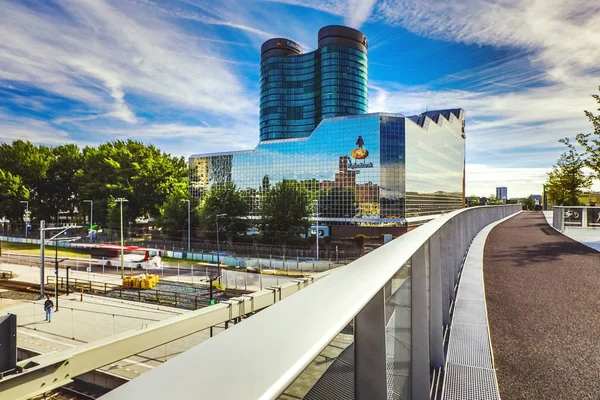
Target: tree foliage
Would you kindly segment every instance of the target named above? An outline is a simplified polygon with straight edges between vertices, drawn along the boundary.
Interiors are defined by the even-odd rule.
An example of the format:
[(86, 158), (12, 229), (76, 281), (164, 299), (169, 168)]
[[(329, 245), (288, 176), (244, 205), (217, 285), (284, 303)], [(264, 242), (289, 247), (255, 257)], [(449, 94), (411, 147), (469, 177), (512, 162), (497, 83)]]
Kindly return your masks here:
[(187, 202), (183, 200), (190, 200), (190, 213), (191, 219), (190, 224), (192, 237), (194, 232), (199, 225), (200, 219), (197, 211), (198, 203), (197, 199), (188, 199), (180, 194), (172, 194), (162, 207), (162, 213), (157, 219), (158, 225), (162, 227), (162, 232), (172, 236), (187, 237), (188, 221), (187, 223), (188, 217)]
[[(595, 115), (589, 111), (584, 111), (585, 115), (587, 116), (593, 127), (593, 133), (583, 134), (578, 134), (576, 138), (579, 144), (584, 147), (586, 152), (583, 160), (584, 164), (588, 167), (595, 173), (596, 177), (600, 177), (600, 115)], [(592, 95), (592, 96), (600, 106), (600, 95)], [(600, 107), (596, 110), (600, 112)]]
[(548, 179), (546, 183), (546, 192), (549, 198), (556, 204), (561, 205), (573, 206), (579, 204), (578, 198), (584, 188), (590, 188), (593, 179), (584, 175), (583, 168), (585, 164), (574, 145), (570, 142), (568, 138), (558, 140), (567, 146), (568, 150), (561, 155), (551, 172), (548, 173)]
[(18, 221), (23, 215), (17, 201), (29, 198), (29, 206), (33, 219), (53, 221), (59, 211), (73, 213), (77, 207), (81, 214), (89, 214), (90, 205), (82, 201), (87, 199), (94, 201), (94, 221), (101, 225), (116, 228), (120, 225), (120, 206), (113, 201), (117, 198), (124, 197), (130, 202), (124, 204), (125, 225), (139, 216), (161, 216), (164, 206), (171, 195), (187, 196), (187, 166), (183, 157), (172, 157), (153, 146), (134, 141), (116, 141), (82, 149), (72, 143), (53, 148), (35, 145), (27, 141), (16, 140), (11, 144), (0, 144), (0, 170), (4, 171), (3, 180), (7, 182), (17, 180), (24, 190), (7, 207), (7, 199), (3, 197), (0, 212), (12, 221)]
[[(241, 191), (232, 183), (220, 183), (212, 186), (206, 193), (200, 206), (200, 220), (203, 227), (206, 231), (212, 232), (216, 232), (217, 220), (218, 219), (219, 232), (226, 232), (228, 235), (245, 233), (247, 229), (247, 224), (246, 217), (248, 213), (249, 206)], [(227, 214), (218, 218), (217, 216), (221, 214)]]
[(287, 240), (299, 237), (301, 234), (305, 234), (310, 226), (308, 218), (311, 212), (311, 208), (308, 193), (297, 185), (295, 181), (285, 180), (278, 183), (271, 189), (267, 192), (266, 197), (262, 202), (261, 207), (261, 230), (264, 236), (270, 239), (285, 243)]
[(533, 197), (531, 196), (530, 196), (525, 199), (524, 200), (522, 204), (522, 209), (525, 210), (534, 210), (535, 205), (535, 201)]
[(29, 199), (29, 192), (23, 185), (21, 178), (12, 174), (8, 171), (0, 169), (0, 215), (4, 215), (12, 221), (15, 221), (22, 217), (22, 213), (20, 212), (19, 201)]

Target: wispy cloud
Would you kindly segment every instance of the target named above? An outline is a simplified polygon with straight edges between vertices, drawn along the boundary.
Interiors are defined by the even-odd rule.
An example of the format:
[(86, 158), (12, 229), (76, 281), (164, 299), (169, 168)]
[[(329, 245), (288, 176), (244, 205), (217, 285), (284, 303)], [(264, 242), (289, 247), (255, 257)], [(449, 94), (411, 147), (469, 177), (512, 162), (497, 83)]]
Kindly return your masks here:
[(355, 28), (359, 28), (364, 24), (371, 14), (375, 5), (378, 0), (308, 0), (304, 1), (298, 0), (263, 0), (309, 8), (321, 11), (344, 18), (344, 23), (348, 26)]
[[(272, 33), (243, 23), (238, 23), (231, 20), (213, 17), (209, 15), (205, 15), (188, 9), (184, 9), (176, 7), (166, 7), (156, 2), (148, 0), (136, 0), (134, 3), (145, 7), (163, 17), (166, 17), (184, 19), (198, 22), (209, 25), (228, 27), (244, 31), (257, 35), (264, 39), (270, 38), (274, 36)], [(198, 2), (189, 1), (187, 3), (201, 9), (208, 11), (208, 9)]]
[(534, 64), (540, 64), (547, 68), (548, 78), (556, 81), (569, 82), (577, 81), (582, 74), (589, 73), (591, 69), (597, 69), (600, 62), (600, 53), (596, 50), (600, 39), (600, 3), (593, 1), (531, 0), (509, 0), (501, 2), (451, 0), (443, 2), (432, 0), (382, 0), (378, 5), (375, 13), (376, 19), (394, 25), (399, 25), (417, 34), (438, 39), (474, 44), (498, 46), (508, 46), (536, 50), (530, 61)]
[(37, 144), (51, 145), (53, 146), (63, 144), (70, 141), (68, 133), (62, 130), (56, 128), (47, 122), (38, 120), (0, 113), (0, 143), (5, 142), (11, 142), (15, 140), (27, 140)]
[(97, 115), (134, 123), (139, 120), (127, 99), (129, 94), (145, 96), (185, 108), (230, 115), (255, 114), (256, 102), (240, 82), (235, 73), (212, 47), (210, 42), (183, 40), (174, 26), (150, 15), (128, 13), (103, 1), (63, 2), (60, 7), (44, 4), (30, 8), (20, 3), (10, 2), (3, 4), (3, 16), (0, 20), (0, 79), (27, 84), (62, 97), (84, 103)]
[[(476, 92), (456, 90), (432, 90), (425, 88), (414, 88), (401, 86), (390, 82), (380, 83), (371, 84), (370, 111), (400, 112), (406, 115), (417, 114), (429, 110), (457, 107), (465, 109), (467, 113), (467, 145), (469, 157), (477, 158), (489, 152), (499, 152), (513, 150), (525, 151), (529, 149), (531, 154), (535, 154), (540, 148), (559, 148), (558, 139), (567, 136), (574, 137), (577, 133), (591, 131), (591, 126), (583, 114), (583, 110), (594, 105), (593, 99), (585, 93), (562, 86), (536, 88), (517, 92), (499, 93)], [(537, 161), (547, 166), (552, 164), (560, 153), (556, 150), (555, 156)], [(517, 166), (522, 162), (528, 162), (526, 153), (513, 160), (513, 164)]]

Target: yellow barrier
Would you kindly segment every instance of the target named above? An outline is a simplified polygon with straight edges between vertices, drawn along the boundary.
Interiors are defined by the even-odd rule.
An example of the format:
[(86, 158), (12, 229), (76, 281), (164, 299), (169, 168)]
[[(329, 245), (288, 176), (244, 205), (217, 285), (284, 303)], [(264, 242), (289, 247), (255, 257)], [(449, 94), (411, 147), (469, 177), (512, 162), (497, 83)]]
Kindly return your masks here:
[(124, 277), (122, 282), (123, 286), (128, 287), (146, 289), (151, 289), (159, 283), (159, 276), (155, 274), (143, 274), (143, 275)]

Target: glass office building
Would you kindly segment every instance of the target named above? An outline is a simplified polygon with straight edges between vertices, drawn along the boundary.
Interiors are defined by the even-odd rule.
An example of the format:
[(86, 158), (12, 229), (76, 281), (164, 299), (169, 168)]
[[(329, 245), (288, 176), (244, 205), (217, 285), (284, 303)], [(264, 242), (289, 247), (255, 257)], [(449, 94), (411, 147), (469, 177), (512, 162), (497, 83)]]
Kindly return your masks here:
[(315, 51), (303, 54), (300, 45), (286, 38), (276, 38), (266, 41), (261, 48), (260, 79), (260, 141), (308, 137), (323, 119), (351, 115), (366, 114), (368, 109), (368, 79), (367, 40), (365, 35), (356, 30), (341, 26), (328, 26), (321, 29), (318, 34), (318, 47)]
[(324, 119), (308, 137), (261, 141), (254, 150), (209, 154), (198, 154), (190, 157), (190, 190), (193, 196), (200, 197), (213, 185), (233, 183), (244, 193), (250, 206), (250, 217), (258, 217), (261, 198), (274, 185), (284, 180), (293, 181), (308, 192), (312, 199), (319, 201), (319, 222), (324, 225), (399, 226), (416, 225), (441, 213), (462, 207), (464, 167), (464, 111), (459, 109), (430, 112), (411, 117), (394, 114), (377, 113)]
[(242, 191), (249, 205), (251, 218), (259, 218), (261, 200), (270, 189), (283, 180), (292, 181), (305, 190), (313, 201), (318, 200), (320, 225), (335, 226), (406, 227), (419, 224), (441, 213), (462, 207), (464, 195), (464, 166), (465, 158), (464, 111), (460, 109), (432, 111), (409, 117), (399, 114), (367, 113), (367, 38), (355, 29), (330, 25), (319, 30), (319, 48), (305, 55), (297, 43), (281, 38), (268, 40), (261, 48), (260, 125), (260, 141), (253, 150), (193, 155), (189, 158), (191, 195), (200, 199), (213, 185), (233, 183)]

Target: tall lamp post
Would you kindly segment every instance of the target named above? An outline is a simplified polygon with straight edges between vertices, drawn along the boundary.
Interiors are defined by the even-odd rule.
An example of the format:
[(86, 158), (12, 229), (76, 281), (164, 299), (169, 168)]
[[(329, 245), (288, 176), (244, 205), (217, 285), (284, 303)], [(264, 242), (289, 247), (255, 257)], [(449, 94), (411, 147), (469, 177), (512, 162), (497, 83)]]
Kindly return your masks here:
[(121, 240), (121, 249), (120, 253), (121, 269), (121, 277), (123, 280), (124, 276), (124, 247), (123, 226), (123, 202), (128, 202), (128, 200), (124, 198), (119, 198), (114, 201), (121, 204), (120, 205), (120, 222), (121, 234), (120, 232)]
[(223, 217), (228, 215), (225, 213), (222, 214), (217, 214), (216, 217), (217, 240), (217, 263), (218, 271), (217, 275), (220, 276), (220, 259), (219, 240), (219, 228), (218, 221), (219, 217)]
[(93, 200), (83, 200), (84, 203), (90, 203), (90, 229), (89, 227), (90, 233), (89, 231), (90, 237), (90, 242), (92, 242), (92, 232), (91, 232), (93, 228)]
[(318, 215), (319, 215), (318, 211), (318, 207), (319, 203), (317, 198), (316, 200), (314, 200), (316, 206), (315, 211), (316, 231), (316, 259), (318, 262), (319, 258), (319, 234)]
[(190, 206), (190, 200), (188, 199), (183, 199), (181, 201), (183, 202), (187, 202), (187, 206), (188, 220), (187, 218), (188, 226), (188, 247), (187, 249), (188, 253), (191, 252), (191, 225)]
[(26, 213), (25, 211), (26, 217), (24, 218), (25, 226), (25, 232), (26, 240), (28, 237), (28, 230), (27, 230), (29, 222), (29, 212), (28, 201), (21, 201), (18, 203), (25, 204), (26, 204)]

